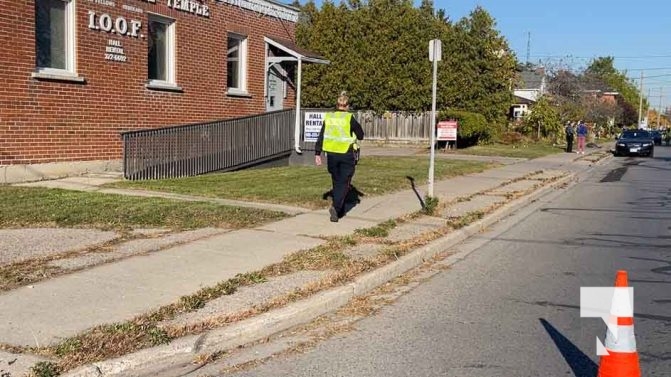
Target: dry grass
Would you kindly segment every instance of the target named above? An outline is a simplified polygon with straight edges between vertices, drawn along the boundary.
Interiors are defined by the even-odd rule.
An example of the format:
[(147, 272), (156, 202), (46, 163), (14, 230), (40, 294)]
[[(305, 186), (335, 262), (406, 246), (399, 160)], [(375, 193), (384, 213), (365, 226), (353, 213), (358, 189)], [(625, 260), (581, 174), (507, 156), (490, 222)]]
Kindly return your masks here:
[[(435, 265), (452, 253), (445, 252), (435, 256), (416, 268), (375, 289), (368, 294), (354, 298), (346, 305), (342, 307), (334, 313), (318, 317), (308, 324), (301, 325), (277, 335), (252, 343), (241, 348), (253, 353), (253, 347), (265, 343), (272, 342), (274, 338), (281, 339), (289, 337), (299, 339), (304, 339), (281, 351), (274, 353), (273, 355), (220, 369), (218, 374), (223, 375), (238, 372), (247, 371), (272, 359), (308, 352), (321, 342), (354, 330), (356, 322), (377, 312), (394, 301), (408, 291), (407, 286), (430, 278), (427, 272), (434, 274), (448, 267)], [(202, 359), (215, 361), (226, 357), (237, 351), (230, 351), (207, 356), (203, 355)]]
[(475, 221), (482, 219), (484, 217), (485, 213), (481, 211), (473, 211), (475, 212), (470, 212), (457, 218), (449, 219), (448, 224), (451, 228), (456, 229), (460, 229), (465, 227), (469, 225)]
[(369, 238), (383, 238), (389, 236), (389, 231), (397, 226), (397, 222), (394, 220), (389, 220), (376, 226), (368, 228), (361, 228), (355, 230), (355, 235), (363, 236)]
[(63, 270), (58, 267), (48, 265), (49, 259), (34, 259), (32, 260), (24, 261), (0, 267), (0, 291), (7, 291), (31, 284), (62, 274)]
[[(269, 266), (258, 272), (238, 276), (212, 287), (204, 288), (192, 295), (183, 297), (177, 302), (127, 322), (97, 327), (78, 336), (66, 340), (57, 346), (38, 350), (44, 354), (59, 357), (58, 367), (66, 370), (88, 363), (119, 356), (148, 347), (166, 343), (175, 338), (189, 334), (194, 334), (246, 319), (310, 296), (318, 292), (352, 281), (361, 274), (379, 267), (399, 258), (416, 248), (427, 244), (454, 229), (461, 228), (484, 217), (484, 212), (478, 211), (445, 222), (445, 226), (412, 239), (388, 245), (376, 257), (368, 259), (351, 259), (344, 254), (345, 249), (360, 242), (373, 240), (384, 244), (388, 230), (411, 217), (385, 223), (365, 231), (358, 232), (355, 236), (330, 238), (326, 244), (289, 255), (282, 262)], [(251, 308), (231, 315), (215, 318), (188, 326), (161, 328), (160, 322), (172, 319), (181, 314), (197, 310), (213, 299), (234, 293), (239, 287), (264, 282), (268, 278), (305, 270), (335, 270), (325, 278)], [(382, 299), (363, 299), (355, 299), (345, 310), (351, 315), (368, 316), (386, 302)], [(412, 276), (396, 278), (395, 284), (408, 284)]]
[(126, 232), (122, 232), (121, 236), (115, 239), (102, 244), (90, 247), (83, 250), (72, 251), (35, 258), (0, 266), (0, 292), (14, 289), (58, 276), (98, 265), (106, 262), (88, 265), (80, 268), (73, 268), (65, 269), (60, 267), (48, 265), (54, 261), (67, 259), (93, 253), (100, 253), (110, 251), (116, 246), (122, 243), (141, 238), (147, 238), (146, 236), (140, 235), (132, 235)]
[(367, 317), (376, 312), (377, 305), (376, 304), (371, 296), (357, 296), (351, 300), (348, 304), (338, 310), (337, 313), (339, 315), (343, 315), (351, 317)]

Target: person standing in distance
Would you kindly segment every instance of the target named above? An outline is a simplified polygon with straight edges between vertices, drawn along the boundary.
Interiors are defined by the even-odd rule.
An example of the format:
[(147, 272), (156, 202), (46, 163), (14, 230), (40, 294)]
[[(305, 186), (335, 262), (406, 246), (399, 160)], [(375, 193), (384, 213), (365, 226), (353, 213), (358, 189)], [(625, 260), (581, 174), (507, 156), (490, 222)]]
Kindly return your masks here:
[(566, 151), (568, 153), (572, 153), (574, 136), (575, 132), (573, 124), (569, 121), (568, 121), (565, 128), (566, 140), (567, 144)]
[(588, 129), (585, 123), (581, 120), (580, 120), (576, 130), (577, 137), (578, 143), (578, 154), (584, 154), (585, 147), (585, 143), (588, 132)]
[(349, 98), (343, 90), (337, 100), (336, 111), (326, 113), (315, 147), (315, 163), (318, 167), (322, 164), (321, 153), (326, 151), (327, 157), (327, 168), (332, 180), (332, 205), (329, 209), (330, 221), (336, 223), (343, 214), (345, 199), (350, 189), (350, 185), (358, 158), (358, 149), (357, 140), (363, 140), (364, 134), (362, 127), (349, 111)]

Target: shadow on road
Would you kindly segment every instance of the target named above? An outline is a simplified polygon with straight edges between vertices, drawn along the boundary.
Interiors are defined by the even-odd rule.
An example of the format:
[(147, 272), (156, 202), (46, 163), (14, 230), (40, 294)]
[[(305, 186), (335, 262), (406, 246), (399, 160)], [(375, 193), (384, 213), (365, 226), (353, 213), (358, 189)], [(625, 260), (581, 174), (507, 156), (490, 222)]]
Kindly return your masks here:
[(586, 355), (550, 323), (541, 317), (539, 320), (544, 328), (552, 339), (565, 360), (572, 370), (574, 375), (577, 377), (596, 377), (598, 372), (598, 367), (596, 363)]

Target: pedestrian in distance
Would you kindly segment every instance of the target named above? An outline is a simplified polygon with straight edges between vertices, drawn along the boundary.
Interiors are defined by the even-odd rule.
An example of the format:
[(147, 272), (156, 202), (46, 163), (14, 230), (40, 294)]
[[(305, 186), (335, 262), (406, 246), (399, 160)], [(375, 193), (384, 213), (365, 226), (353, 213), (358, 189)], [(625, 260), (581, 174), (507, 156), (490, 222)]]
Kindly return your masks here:
[(336, 111), (326, 113), (315, 147), (315, 165), (322, 166), (321, 152), (325, 152), (327, 156), (327, 169), (331, 176), (332, 184), (332, 205), (329, 209), (330, 221), (337, 222), (344, 214), (345, 199), (351, 188), (351, 182), (359, 156), (359, 148), (356, 140), (363, 140), (364, 134), (362, 127), (349, 111), (349, 98), (344, 90), (337, 99)]
[(586, 138), (588, 133), (588, 129), (585, 123), (581, 120), (580, 120), (577, 127), (576, 131), (578, 144), (578, 149), (577, 153), (580, 154), (584, 154)]
[(574, 125), (569, 121), (568, 121), (565, 128), (566, 138), (566, 144), (567, 142), (566, 151), (568, 153), (572, 153), (573, 143), (574, 139), (575, 131)]

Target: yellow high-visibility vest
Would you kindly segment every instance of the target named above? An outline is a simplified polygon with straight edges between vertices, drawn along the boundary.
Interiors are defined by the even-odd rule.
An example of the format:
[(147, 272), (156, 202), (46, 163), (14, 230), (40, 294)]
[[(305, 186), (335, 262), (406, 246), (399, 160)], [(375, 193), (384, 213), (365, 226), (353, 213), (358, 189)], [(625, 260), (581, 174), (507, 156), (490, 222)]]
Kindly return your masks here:
[(324, 137), (322, 149), (326, 152), (339, 153), (346, 153), (352, 144), (356, 142), (356, 138), (351, 135), (351, 130), (350, 125), (352, 114), (347, 112), (330, 112), (325, 114), (324, 123), (325, 127), (324, 132)]

